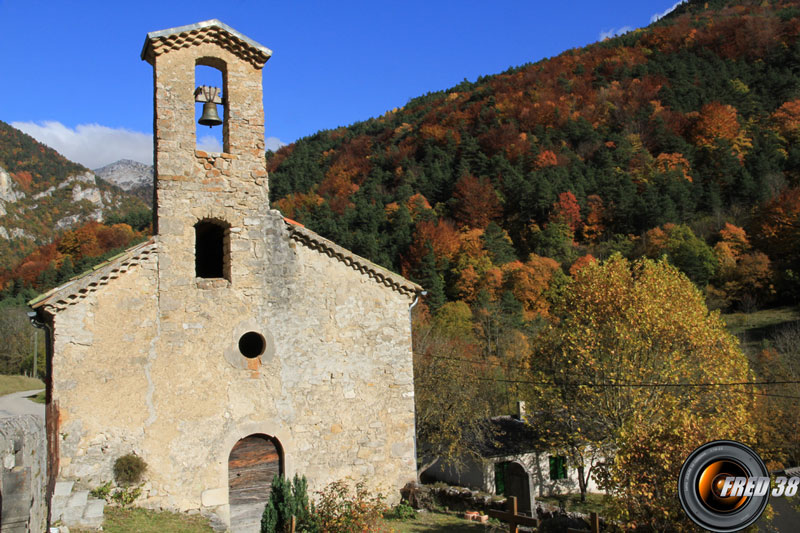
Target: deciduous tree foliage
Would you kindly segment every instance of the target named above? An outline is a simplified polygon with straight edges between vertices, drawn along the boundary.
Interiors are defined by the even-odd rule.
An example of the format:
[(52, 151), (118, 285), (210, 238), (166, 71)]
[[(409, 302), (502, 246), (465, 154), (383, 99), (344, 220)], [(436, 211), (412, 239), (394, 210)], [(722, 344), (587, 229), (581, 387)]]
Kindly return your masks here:
[(788, 139), (796, 141), (800, 138), (800, 98), (783, 103), (772, 115), (773, 120), (777, 123), (780, 133)]
[(664, 226), (650, 230), (645, 235), (645, 252), (648, 257), (655, 258), (665, 255), (671, 263), (683, 272), (700, 287), (705, 287), (716, 273), (718, 267), (716, 258), (711, 248), (701, 239), (696, 236), (689, 227), (685, 225), (665, 224)]
[(554, 204), (551, 216), (551, 220), (555, 222), (559, 222), (567, 225), (574, 234), (580, 228), (581, 222), (580, 207), (574, 194), (570, 190), (559, 194), (557, 201)]
[(134, 232), (130, 225), (121, 222), (109, 226), (92, 221), (74, 230), (67, 230), (53, 242), (38, 248), (28, 255), (11, 271), (0, 272), (0, 289), (7, 289), (17, 283), (24, 287), (31, 287), (41, 292), (69, 280), (74, 274), (82, 271), (144, 238), (143, 232)]
[(560, 269), (559, 263), (552, 259), (531, 254), (526, 262), (514, 261), (503, 265), (502, 270), (504, 277), (504, 288), (510, 292), (522, 305), (524, 318), (530, 320), (538, 316), (544, 316), (548, 315), (549, 303), (545, 295), (556, 271)]
[[(548, 383), (535, 391), (537, 403), (573, 422), (568, 431), (556, 425), (553, 432), (562, 431), (560, 443), (575, 447), (604, 449), (608, 454), (601, 478), (604, 486), (618, 497), (617, 517), (633, 527), (662, 531), (692, 530), (680, 509), (674, 490), (679, 468), (689, 451), (709, 440), (709, 436), (751, 441), (749, 410), (753, 403), (747, 387), (723, 385), (751, 380), (747, 360), (717, 314), (708, 312), (701, 293), (686, 277), (666, 261), (639, 260), (632, 263), (617, 254), (602, 264), (593, 262), (578, 271), (551, 312), (557, 318), (536, 341), (533, 381)], [(708, 383), (705, 387), (666, 386), (685, 383)]]
[(486, 384), (479, 379), (485, 376), (489, 367), (480, 363), (478, 355), (479, 350), (472, 329), (472, 312), (465, 303), (452, 302), (444, 305), (433, 319), (424, 304), (420, 304), (413, 315), (415, 333), (413, 340), (417, 442), (418, 475), (439, 462), (452, 466), (460, 467), (465, 459), (477, 454), (477, 445), (481, 435), (488, 434), (489, 396), (481, 393)]
[(770, 296), (772, 273), (769, 259), (764, 253), (753, 250), (748, 238), (744, 229), (731, 224), (727, 223), (719, 232), (720, 238), (714, 248), (714, 252), (717, 258), (719, 267), (714, 280), (714, 285), (709, 287), (709, 291), (719, 291), (718, 297), (723, 299), (724, 303), (748, 303), (755, 300), (762, 295)]
[(464, 176), (456, 183), (453, 197), (457, 202), (454, 215), (460, 225), (483, 229), (494, 219), (502, 213), (501, 207), (496, 194), (491, 184), (487, 180), (479, 179), (469, 174)]

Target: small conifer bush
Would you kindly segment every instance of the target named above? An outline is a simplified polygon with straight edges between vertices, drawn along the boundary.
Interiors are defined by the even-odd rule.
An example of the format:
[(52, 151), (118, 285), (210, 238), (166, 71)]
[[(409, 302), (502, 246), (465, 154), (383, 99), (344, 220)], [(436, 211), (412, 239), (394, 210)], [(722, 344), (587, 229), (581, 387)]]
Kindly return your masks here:
[(307, 492), (307, 481), (304, 475), (300, 478), (296, 473), (292, 481), (277, 475), (273, 478), (270, 498), (266, 505), (261, 522), (261, 533), (282, 533), (290, 531), (291, 516), (296, 518), (296, 531), (305, 532), (315, 532), (316, 530), (310, 516), (311, 507)]

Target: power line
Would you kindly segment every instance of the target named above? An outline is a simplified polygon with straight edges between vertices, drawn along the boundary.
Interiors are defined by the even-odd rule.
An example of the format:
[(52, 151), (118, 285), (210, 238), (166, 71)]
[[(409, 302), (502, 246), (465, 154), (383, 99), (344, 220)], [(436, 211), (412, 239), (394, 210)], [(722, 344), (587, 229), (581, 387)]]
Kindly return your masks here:
[(745, 393), (757, 396), (775, 397), (779, 398), (794, 399), (800, 400), (800, 396), (785, 395), (770, 393), (757, 392), (737, 391), (732, 392), (738, 392)]
[(741, 386), (768, 386), (777, 385), (800, 384), (800, 380), (774, 381), (734, 382), (722, 383), (623, 383), (566, 382), (521, 380), (490, 378), (474, 378), (480, 381), (490, 381), (519, 384), (546, 385), (573, 387), (619, 388), (670, 388), (685, 387), (689, 388), (696, 387), (718, 387)]
[[(477, 378), (480, 380), (501, 381), (513, 383), (519, 383), (541, 385), (574, 386), (599, 387), (708, 387), (731, 386), (742, 386), (747, 385), (762, 386), (783, 385), (800, 384), (800, 380), (761, 381), (743, 382), (717, 383), (708, 382), (690, 383), (609, 383), (575, 382), (538, 381), (518, 380), (513, 380), (489, 378)], [(480, 361), (469, 358), (463, 358), (444, 356), (429, 356), (435, 359), (440, 359), (460, 361), (476, 364), (483, 364), (505, 368), (513, 368), (525, 370), (530, 370), (530, 367), (518, 365), (504, 364), (499, 362), (485, 361)]]

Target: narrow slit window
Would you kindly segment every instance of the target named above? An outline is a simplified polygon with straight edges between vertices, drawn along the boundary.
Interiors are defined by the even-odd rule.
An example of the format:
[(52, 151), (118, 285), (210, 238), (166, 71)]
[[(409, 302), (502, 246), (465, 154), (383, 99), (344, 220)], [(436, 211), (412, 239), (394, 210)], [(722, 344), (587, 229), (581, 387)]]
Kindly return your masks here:
[(196, 276), (200, 278), (221, 278), (230, 279), (229, 238), (229, 227), (222, 223), (210, 220), (202, 220), (195, 225), (195, 256)]

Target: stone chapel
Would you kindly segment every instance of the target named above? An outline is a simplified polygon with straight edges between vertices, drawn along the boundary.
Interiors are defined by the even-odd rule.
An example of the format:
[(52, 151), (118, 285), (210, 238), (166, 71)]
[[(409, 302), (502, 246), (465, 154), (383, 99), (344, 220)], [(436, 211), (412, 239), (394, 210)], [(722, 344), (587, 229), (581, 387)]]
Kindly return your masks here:
[[(140, 56), (154, 67), (154, 127), (155, 161), (154, 238), (30, 302), (37, 318), (48, 330), (47, 424), (51, 497), (68, 498), (113, 479), (112, 466), (117, 457), (134, 452), (147, 462), (144, 491), (137, 505), (207, 513), (236, 531), (254, 531), (274, 474), (307, 476), (312, 491), (345, 477), (367, 480), (370, 487), (399, 499), (398, 489), (415, 478), (414, 392), (409, 311), (423, 290), (419, 286), (356, 255), (270, 209), (265, 154), (262, 71), (272, 51), (216, 20), (149, 33)], [(223, 153), (207, 153), (196, 149), (195, 105), (195, 69), (200, 64), (220, 70), (223, 82), (217, 101), (222, 104)]]

